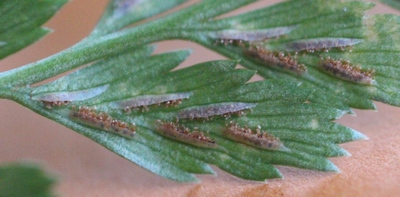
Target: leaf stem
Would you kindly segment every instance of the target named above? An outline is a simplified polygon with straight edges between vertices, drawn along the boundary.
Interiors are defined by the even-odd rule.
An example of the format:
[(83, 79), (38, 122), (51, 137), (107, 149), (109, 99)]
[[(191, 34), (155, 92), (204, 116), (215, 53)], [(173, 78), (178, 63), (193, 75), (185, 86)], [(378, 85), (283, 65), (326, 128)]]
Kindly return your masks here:
[[(99, 38), (91, 37), (83, 40), (70, 48), (59, 53), (39, 61), (11, 70), (0, 73), (0, 87), (23, 86), (33, 84), (44, 80), (70, 70), (85, 64), (104, 58), (151, 43), (163, 40), (179, 38), (177, 39), (190, 38), (182, 30), (185, 26), (184, 21), (190, 24), (194, 21), (203, 20), (207, 18), (216, 16), (229, 11), (234, 8), (239, 7), (255, 1), (253, 0), (231, 0), (227, 1), (222, 5), (216, 2), (208, 0), (204, 0), (203, 2), (167, 16), (132, 28), (109, 34)], [(215, 6), (210, 11), (210, 6)]]
[(162, 27), (157, 27), (157, 23), (150, 23), (150, 24), (135, 28), (107, 35), (97, 39), (86, 39), (72, 47), (54, 55), (37, 62), (32, 63), (25, 66), (1, 73), (0, 74), (0, 83), (2, 87), (22, 86), (39, 82), (46, 79), (70, 70), (87, 63), (120, 53), (127, 50), (131, 50), (143, 45), (172, 37), (167, 32), (162, 34), (158, 31), (162, 31)]

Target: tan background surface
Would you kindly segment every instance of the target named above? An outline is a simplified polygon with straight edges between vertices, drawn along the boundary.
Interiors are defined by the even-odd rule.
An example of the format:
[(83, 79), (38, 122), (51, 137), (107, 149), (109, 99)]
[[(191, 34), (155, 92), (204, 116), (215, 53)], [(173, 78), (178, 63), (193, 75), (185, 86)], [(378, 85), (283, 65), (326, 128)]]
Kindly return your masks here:
[[(161, 178), (123, 159), (88, 139), (74, 132), (40, 116), (10, 101), (0, 100), (0, 163), (23, 160), (39, 162), (59, 177), (60, 181), (56, 188), (56, 192), (64, 196), (245, 196), (264, 196), (269, 194), (275, 196), (343, 196), (400, 196), (400, 113), (400, 109), (377, 103), (379, 112), (369, 111), (356, 111), (357, 117), (347, 116), (338, 121), (357, 130), (369, 136), (370, 140), (349, 143), (341, 145), (352, 153), (352, 157), (333, 158), (333, 162), (343, 171), (339, 174), (326, 173), (283, 167), (279, 167), (284, 175), (286, 180), (271, 180), (267, 184), (241, 180), (215, 168), (219, 176), (199, 176), (202, 183), (179, 183)], [(44, 39), (22, 51), (0, 62), (0, 70), (2, 71), (44, 58), (72, 45), (77, 42), (90, 32), (106, 3), (106, 0), (76, 0), (71, 2), (55, 17), (46, 26), (56, 30)], [(190, 65), (201, 61), (224, 58), (192, 43), (179, 41), (161, 43), (159, 51), (171, 49), (172, 43), (174, 48), (196, 48), (195, 52), (183, 65)], [(381, 6), (374, 8), (373, 13), (395, 13), (392, 9)], [(277, 1), (258, 1), (258, 5), (268, 5)]]

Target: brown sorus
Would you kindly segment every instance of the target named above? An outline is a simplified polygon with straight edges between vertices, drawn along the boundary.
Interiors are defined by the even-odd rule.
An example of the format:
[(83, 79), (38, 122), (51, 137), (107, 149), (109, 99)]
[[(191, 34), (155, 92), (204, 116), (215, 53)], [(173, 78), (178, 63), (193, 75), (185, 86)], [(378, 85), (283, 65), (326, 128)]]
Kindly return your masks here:
[(70, 117), (74, 120), (82, 124), (87, 126), (117, 134), (129, 138), (133, 138), (136, 130), (135, 124), (131, 124), (115, 119), (106, 113), (102, 112), (98, 112), (92, 108), (87, 107), (83, 106), (73, 107), (70, 113)]
[(303, 64), (299, 64), (296, 59), (289, 54), (285, 54), (284, 52), (274, 52), (267, 50), (264, 47), (256, 45), (244, 48), (244, 51), (246, 55), (259, 61), (269, 66), (275, 66), (289, 71), (294, 72), (300, 75), (306, 72), (307, 68)]
[(160, 134), (168, 138), (172, 139), (189, 144), (195, 146), (205, 148), (217, 148), (218, 146), (216, 142), (214, 141), (209, 137), (204, 135), (204, 133), (196, 128), (192, 131), (188, 128), (175, 122), (166, 122), (159, 120), (158, 119), (156, 123), (157, 125), (155, 131)]
[(374, 78), (373, 80), (374, 70), (368, 69), (369, 70), (364, 70), (359, 66), (354, 66), (349, 62), (348, 61), (336, 60), (333, 59), (328, 57), (328, 58), (323, 59), (320, 64), (321, 68), (327, 72), (328, 73), (341, 79), (352, 82), (362, 84), (371, 85), (375, 83), (375, 82)]
[(44, 105), (45, 106), (50, 109), (53, 107), (59, 107), (67, 105), (71, 103), (70, 101), (42, 101), (42, 102)]
[(279, 139), (279, 138), (272, 136), (274, 135), (269, 134), (265, 131), (261, 131), (261, 130), (258, 126), (258, 128), (254, 130), (246, 127), (240, 127), (237, 123), (231, 122), (230, 122), (223, 131), (223, 135), (229, 139), (248, 145), (258, 148), (272, 150), (287, 150), (287, 149)]

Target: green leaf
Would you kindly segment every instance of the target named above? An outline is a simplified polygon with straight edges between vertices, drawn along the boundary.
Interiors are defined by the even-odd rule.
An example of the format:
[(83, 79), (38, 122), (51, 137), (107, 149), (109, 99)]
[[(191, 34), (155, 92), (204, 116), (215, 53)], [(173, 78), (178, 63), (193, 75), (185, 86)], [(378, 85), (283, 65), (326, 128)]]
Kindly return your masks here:
[(108, 34), (121, 29), (126, 26), (140, 21), (158, 14), (177, 6), (187, 1), (188, 0), (167, 0), (169, 1), (161, 0), (110, 0), (105, 12), (92, 33), (92, 36), (99, 36)]
[[(296, 58), (307, 67), (307, 72), (301, 75), (268, 65), (244, 54), (243, 47), (233, 46), (215, 45), (215, 39), (210, 39), (209, 30), (200, 35), (193, 33), (190, 37), (209, 48), (234, 59), (242, 59), (241, 64), (251, 69), (256, 69), (262, 77), (281, 79), (288, 81), (300, 81), (310, 89), (314, 89), (314, 93), (310, 95), (310, 101), (350, 111), (350, 107), (362, 109), (376, 109), (371, 100), (383, 102), (400, 107), (399, 94), (400, 90), (398, 84), (399, 79), (398, 72), (398, 61), (395, 54), (399, 52), (395, 43), (399, 41), (399, 34), (395, 33), (399, 30), (399, 18), (395, 16), (376, 16), (367, 18), (363, 17), (365, 11), (371, 7), (370, 3), (356, 2), (347, 2), (310, 0), (308, 1), (293, 1), (281, 3), (273, 6), (229, 18), (203, 23), (203, 29), (211, 29), (219, 31), (227, 29), (238, 29), (237, 26), (244, 30), (287, 27), (296, 27), (281, 38), (268, 40), (260, 46), (276, 52), (282, 52), (289, 51), (288, 44), (301, 40), (308, 39), (335, 38), (363, 39), (361, 43), (355, 45), (352, 51), (347, 50), (343, 51), (335, 49), (328, 52), (303, 53)], [(354, 65), (359, 65), (365, 70), (370, 69), (375, 71), (374, 75), (375, 85), (364, 85), (342, 80), (322, 70), (320, 64), (322, 58), (330, 57), (339, 60), (348, 60)]]
[[(336, 172), (340, 170), (327, 158), (350, 155), (337, 144), (367, 138), (361, 133), (333, 122), (353, 108), (374, 109), (373, 100), (380, 101), (399, 106), (398, 72), (397, 65), (399, 17), (395, 16), (365, 17), (365, 13), (373, 4), (358, 1), (320, 0), (289, 1), (231, 17), (220, 17), (226, 13), (255, 1), (253, 0), (203, 0), (179, 11), (120, 30), (129, 24), (169, 9), (184, 1), (172, 1), (149, 14), (134, 6), (147, 5), (159, 1), (132, 2), (134, 12), (122, 12), (121, 16), (115, 17), (120, 11), (113, 0), (91, 37), (96, 35), (96, 39), (87, 39), (61, 53), (18, 69), (0, 73), (0, 96), (11, 99), (94, 140), (119, 155), (160, 176), (179, 181), (197, 181), (195, 174), (215, 174), (208, 164), (214, 165), (240, 178), (261, 181), (282, 176), (274, 165), (282, 165), (308, 169)], [(190, 52), (185, 50), (152, 55), (153, 49), (147, 44), (168, 39), (185, 39), (197, 42), (232, 59), (231, 60), (204, 62), (184, 69), (173, 70), (189, 56)], [(375, 69), (374, 82), (352, 81), (339, 72), (329, 73), (323, 70), (323, 59), (329, 57), (335, 60), (346, 60), (365, 69)], [(88, 65), (48, 84), (32, 87), (26, 86), (83, 65)], [(281, 58), (280, 52), (289, 53), (299, 64), (293, 63), (292, 59), (279, 62), (275, 59), (268, 61), (267, 57)], [(335, 46), (327, 52), (319, 51), (306, 47), (322, 44)], [(256, 71), (267, 80), (248, 82)], [(347, 45), (354, 45), (352, 51), (338, 49)], [(235, 69), (237, 63), (253, 70)], [(268, 39), (260, 41), (260, 35), (268, 34)], [(249, 129), (253, 130), (252, 138), (248, 137)]]
[[(200, 43), (233, 59), (242, 59), (241, 64), (251, 69), (256, 69), (261, 76), (268, 78), (274, 78), (289, 81), (296, 81), (301, 82), (310, 89), (314, 89), (314, 93), (310, 95), (310, 101), (339, 108), (350, 111), (350, 107), (364, 109), (375, 109), (372, 100), (377, 100), (396, 105), (398, 100), (393, 97), (389, 98), (388, 94), (382, 94), (390, 89), (388, 88), (379, 88), (382, 86), (387, 86), (392, 83), (386, 80), (382, 80), (376, 75), (376, 80), (380, 87), (376, 87), (376, 85), (362, 85), (341, 80), (323, 71), (320, 66), (320, 57), (333, 57), (337, 59), (352, 60), (347, 57), (354, 55), (358, 48), (369, 43), (373, 42), (369, 36), (369, 28), (365, 26), (364, 12), (371, 7), (371, 4), (360, 2), (348, 2), (308, 0), (309, 1), (292, 1), (286, 2), (240, 15), (204, 23), (202, 28), (207, 29), (203, 34), (199, 33), (190, 35), (191, 39), (195, 39)], [(219, 31), (229, 29), (238, 29), (238, 27), (243, 30), (248, 31), (262, 29), (269, 29), (287, 27), (292, 27), (293, 31), (283, 32), (288, 35), (284, 35), (279, 38), (267, 40), (259, 46), (275, 52), (280, 52), (291, 51), (288, 47), (292, 43), (302, 40), (307, 39), (340, 38), (362, 39), (362, 43), (354, 46), (353, 52), (334, 49), (327, 52), (303, 53), (297, 56), (297, 60), (306, 66), (307, 72), (301, 75), (294, 72), (288, 72), (283, 69), (277, 68), (272, 65), (267, 65), (252, 57), (245, 55), (243, 47), (237, 46), (228, 46), (215, 44), (215, 40), (210, 35), (210, 29)], [(366, 68), (376, 69), (369, 65), (362, 64), (362, 68)], [(383, 37), (380, 39), (385, 39), (388, 37)], [(292, 51), (292, 56), (295, 56)]]
[(0, 83), (4, 86), (8, 86), (32, 84), (39, 82), (51, 77), (92, 62), (130, 50), (134, 50), (150, 43), (168, 39), (181, 38), (186, 38), (181, 34), (186, 32), (178, 32), (179, 28), (170, 28), (179, 23), (179, 21), (191, 21), (193, 17), (198, 18), (211, 17), (228, 12), (231, 10), (255, 1), (253, 0), (229, 0), (217, 2), (207, 0), (189, 7), (183, 10), (178, 13), (174, 13), (162, 18), (127, 29), (122, 31), (109, 34), (97, 39), (86, 39), (72, 47), (48, 58), (5, 72), (0, 73)]
[(8, 164), (0, 166), (0, 196), (9, 197), (23, 197), (27, 196), (34, 197), (41, 197), (54, 196), (52, 192), (51, 193), (51, 188), (55, 182), (54, 178), (50, 178), (41, 168), (35, 165), (29, 164)]
[(0, 13), (2, 13), (2, 17), (0, 19), (0, 59), (1, 59), (31, 44), (50, 32), (50, 30), (41, 27), (44, 23), (58, 11), (68, 0), (58, 0), (26, 1), (3, 0), (0, 4)]
[(400, 1), (398, 0), (380, 0), (381, 2), (390, 6), (397, 9), (400, 9)]
[[(185, 50), (155, 55), (148, 57), (149, 48), (123, 54), (100, 61), (70, 74), (51, 83), (33, 89), (31, 97), (45, 94), (84, 90), (108, 84), (108, 89), (98, 96), (85, 100), (71, 100), (72, 104), (63, 107), (47, 109), (39, 102), (28, 99), (20, 102), (94, 140), (114, 152), (161, 176), (178, 181), (193, 181), (197, 180), (193, 174), (211, 174), (215, 172), (206, 164), (213, 164), (230, 173), (242, 178), (261, 181), (271, 178), (279, 178), (282, 174), (272, 165), (286, 165), (303, 168), (326, 171), (338, 171), (337, 167), (325, 158), (330, 157), (349, 155), (336, 144), (365, 138), (362, 134), (329, 121), (342, 117), (344, 111), (306, 102), (312, 92), (304, 88), (301, 84), (270, 80), (246, 83), (254, 74), (252, 70), (234, 69), (236, 62), (230, 61), (216, 61), (203, 63), (175, 71), (170, 71), (187, 58), (188, 54)], [(212, 104), (218, 107), (223, 103), (255, 103), (255, 107), (244, 116), (233, 115), (229, 118), (216, 116), (210, 121), (182, 119), (178, 123), (192, 129), (197, 128), (208, 133), (209, 137), (218, 144), (218, 148), (202, 148), (190, 143), (181, 142), (156, 133), (158, 121), (173, 122), (184, 110)], [(88, 106), (105, 113), (117, 120), (135, 124), (137, 128), (135, 136), (131, 139), (122, 137), (95, 127), (83, 124), (70, 117), (71, 110), (79, 106)], [(239, 143), (226, 137), (223, 133), (232, 120), (243, 127), (255, 128), (259, 126), (272, 135), (279, 138), (287, 149), (267, 150)], [(185, 93), (190, 93), (190, 97), (182, 100), (182, 104), (175, 107), (152, 105), (145, 107), (149, 110), (134, 110), (128, 114), (121, 108), (116, 108), (118, 101), (146, 96), (150, 98), (155, 95)], [(95, 73), (103, 73), (98, 77), (86, 81)]]

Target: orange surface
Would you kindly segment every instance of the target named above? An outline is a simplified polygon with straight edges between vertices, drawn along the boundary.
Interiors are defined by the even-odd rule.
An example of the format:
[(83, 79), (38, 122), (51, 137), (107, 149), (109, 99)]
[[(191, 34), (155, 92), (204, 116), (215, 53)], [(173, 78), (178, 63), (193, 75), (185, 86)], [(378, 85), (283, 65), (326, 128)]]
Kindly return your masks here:
[[(285, 177), (285, 180), (272, 180), (267, 183), (263, 183), (240, 180), (216, 168), (217, 176), (204, 175), (199, 177), (202, 183), (179, 183), (161, 178), (139, 167), (116, 155), (88, 139), (68, 129), (42, 117), (10, 101), (0, 100), (0, 123), (1, 127), (0, 136), (0, 163), (23, 160), (39, 162), (59, 178), (59, 183), (56, 188), (56, 192), (64, 196), (265, 196), (269, 195), (274, 196), (400, 196), (400, 127), (398, 123), (400, 119), (400, 109), (377, 103), (379, 112), (369, 111), (356, 111), (357, 117), (347, 116), (338, 121), (369, 136), (369, 140), (349, 143), (341, 145), (347, 150), (352, 153), (351, 157), (335, 158), (331, 160), (342, 170), (339, 174), (327, 173), (284, 167), (279, 167)], [(38, 60), (72, 45), (88, 34), (106, 3), (106, 0), (75, 0), (67, 5), (56, 17), (49, 22), (46, 26), (53, 28), (55, 32), (36, 44), (0, 62), (0, 69), (5, 70)], [(223, 58), (192, 43), (184, 42), (169, 41), (162, 43), (158, 50), (162, 51), (179, 48), (196, 48), (195, 53), (182, 65), (188, 65), (207, 60)], [(383, 7), (378, 7), (373, 11), (383, 13), (394, 11)], [(258, 4), (270, 4), (275, 1), (263, 0)]]

